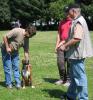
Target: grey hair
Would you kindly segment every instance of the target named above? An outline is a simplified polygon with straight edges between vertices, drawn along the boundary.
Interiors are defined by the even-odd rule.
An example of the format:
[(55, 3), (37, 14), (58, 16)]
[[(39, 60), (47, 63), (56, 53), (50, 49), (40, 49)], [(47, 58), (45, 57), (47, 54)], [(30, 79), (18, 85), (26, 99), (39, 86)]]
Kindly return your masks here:
[(79, 8), (73, 8), (73, 10), (77, 13), (81, 13), (81, 9)]

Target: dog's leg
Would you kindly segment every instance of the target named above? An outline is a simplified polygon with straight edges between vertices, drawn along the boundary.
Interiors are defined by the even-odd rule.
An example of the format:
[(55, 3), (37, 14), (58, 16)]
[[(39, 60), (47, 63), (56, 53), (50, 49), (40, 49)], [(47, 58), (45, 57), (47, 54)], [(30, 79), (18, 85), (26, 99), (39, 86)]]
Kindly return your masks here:
[(28, 79), (28, 82), (29, 86), (32, 86), (32, 79), (31, 74)]
[(22, 84), (23, 90), (25, 87), (25, 79), (23, 75), (22, 77)]
[(32, 86), (32, 66), (31, 65), (29, 66), (30, 70), (29, 82), (29, 86)]

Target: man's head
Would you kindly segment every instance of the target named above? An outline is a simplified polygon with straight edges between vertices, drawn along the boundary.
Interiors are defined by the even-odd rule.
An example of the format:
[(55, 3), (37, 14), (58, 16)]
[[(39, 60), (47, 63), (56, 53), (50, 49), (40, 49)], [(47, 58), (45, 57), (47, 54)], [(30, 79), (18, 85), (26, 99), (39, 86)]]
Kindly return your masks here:
[(69, 7), (67, 6), (66, 5), (63, 9), (64, 14), (65, 18), (69, 18), (67, 17), (71, 18), (69, 14)]
[(36, 27), (32, 25), (28, 25), (30, 26), (27, 26), (25, 30), (26, 34), (26, 37), (30, 38), (35, 35), (36, 35)]
[(69, 4), (68, 8), (68, 12), (71, 18), (75, 19), (76, 18), (81, 14), (81, 10), (79, 5), (77, 4)]

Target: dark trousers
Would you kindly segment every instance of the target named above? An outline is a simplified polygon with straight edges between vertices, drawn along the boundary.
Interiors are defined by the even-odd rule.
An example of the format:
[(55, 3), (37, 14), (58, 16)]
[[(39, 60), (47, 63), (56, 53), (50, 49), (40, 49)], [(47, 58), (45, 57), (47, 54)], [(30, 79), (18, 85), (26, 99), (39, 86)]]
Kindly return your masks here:
[(59, 72), (60, 78), (61, 79), (64, 81), (70, 80), (69, 79), (69, 71), (70, 73), (69, 69), (70, 65), (68, 59), (65, 58), (65, 54), (66, 52), (58, 49), (57, 52), (57, 63)]

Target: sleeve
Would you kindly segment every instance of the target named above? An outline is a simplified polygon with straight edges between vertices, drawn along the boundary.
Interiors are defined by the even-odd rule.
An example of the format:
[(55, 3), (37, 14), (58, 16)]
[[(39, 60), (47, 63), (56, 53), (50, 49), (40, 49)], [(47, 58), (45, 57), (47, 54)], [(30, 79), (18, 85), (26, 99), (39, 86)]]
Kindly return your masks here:
[(17, 33), (17, 29), (13, 29), (6, 34), (6, 35), (8, 39), (15, 37), (16, 37), (18, 32)]
[(82, 25), (79, 23), (77, 23), (74, 30), (74, 38), (81, 39), (82, 39), (84, 34)]

